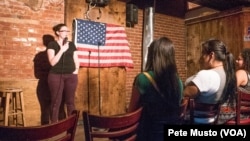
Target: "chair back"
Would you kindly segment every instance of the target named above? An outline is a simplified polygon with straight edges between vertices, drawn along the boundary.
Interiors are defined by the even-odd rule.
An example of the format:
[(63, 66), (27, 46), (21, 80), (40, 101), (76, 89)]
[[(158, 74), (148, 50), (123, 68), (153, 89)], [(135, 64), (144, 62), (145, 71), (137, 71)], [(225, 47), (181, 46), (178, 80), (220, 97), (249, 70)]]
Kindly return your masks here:
[(198, 103), (193, 99), (190, 99), (189, 101), (190, 115), (190, 123), (193, 124), (217, 124), (220, 111), (220, 105), (219, 103), (217, 104)]
[[(250, 125), (250, 91), (239, 89), (237, 90), (237, 94), (236, 111), (236, 117), (233, 119), (226, 122), (227, 125)], [(247, 117), (249, 118), (242, 118), (241, 120), (241, 115), (248, 115)]]
[(130, 113), (122, 114), (123, 115), (108, 116), (92, 115), (87, 112), (88, 111), (83, 111), (82, 116), (83, 114), (83, 119), (85, 136), (85, 140), (88, 141), (93, 141), (94, 138), (102, 138), (117, 139), (125, 141), (132, 141), (136, 139), (136, 130), (137, 130), (142, 111), (142, 106), (135, 111)]
[(187, 108), (188, 107), (189, 99), (188, 97), (184, 97), (182, 100), (180, 107), (180, 121), (181, 119), (180, 124), (183, 124), (185, 120)]
[(18, 127), (8, 126), (0, 126), (0, 140), (3, 141), (13, 141), (17, 140), (24, 141), (33, 141), (49, 139), (53, 138), (53, 141), (74, 141), (75, 134), (80, 111), (73, 111), (72, 115), (66, 118), (55, 123), (45, 125), (37, 126)]

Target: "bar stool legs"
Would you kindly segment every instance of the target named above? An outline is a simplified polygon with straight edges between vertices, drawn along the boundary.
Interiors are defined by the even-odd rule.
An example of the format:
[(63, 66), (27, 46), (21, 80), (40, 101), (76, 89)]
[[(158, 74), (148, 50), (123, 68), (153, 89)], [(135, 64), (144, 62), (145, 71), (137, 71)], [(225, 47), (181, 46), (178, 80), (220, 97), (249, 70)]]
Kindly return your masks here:
[[(5, 126), (9, 126), (10, 124), (10, 120), (12, 117), (13, 124), (16, 126), (24, 126), (26, 125), (25, 120), (25, 116), (24, 104), (23, 93), (22, 89), (10, 88), (12, 89), (6, 89), (0, 90), (0, 96), (1, 98), (5, 98), (4, 109), (3, 108), (4, 116), (4, 124)], [(21, 117), (21, 119), (18, 118)]]

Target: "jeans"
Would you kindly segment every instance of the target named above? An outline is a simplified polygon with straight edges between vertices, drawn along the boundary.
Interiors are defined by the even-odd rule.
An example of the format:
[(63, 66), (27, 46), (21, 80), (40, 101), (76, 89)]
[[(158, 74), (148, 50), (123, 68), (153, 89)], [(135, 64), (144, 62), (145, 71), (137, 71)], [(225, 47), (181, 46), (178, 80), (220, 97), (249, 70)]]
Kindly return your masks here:
[(50, 110), (51, 114), (51, 123), (57, 122), (58, 120), (59, 111), (62, 100), (64, 99), (66, 106), (67, 110), (67, 114), (69, 117), (75, 108), (75, 102), (74, 104), (75, 95), (76, 87), (77, 89), (78, 78), (77, 74), (57, 74), (49, 73), (48, 78), (48, 82), (51, 94), (51, 106)]

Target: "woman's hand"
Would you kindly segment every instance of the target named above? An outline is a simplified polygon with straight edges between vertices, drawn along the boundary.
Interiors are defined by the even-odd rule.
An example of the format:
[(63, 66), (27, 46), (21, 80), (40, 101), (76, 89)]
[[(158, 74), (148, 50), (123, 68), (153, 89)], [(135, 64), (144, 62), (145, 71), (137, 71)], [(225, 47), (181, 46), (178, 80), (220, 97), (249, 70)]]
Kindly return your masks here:
[(63, 53), (67, 51), (69, 47), (69, 44), (67, 42), (66, 44), (61, 46), (61, 50)]

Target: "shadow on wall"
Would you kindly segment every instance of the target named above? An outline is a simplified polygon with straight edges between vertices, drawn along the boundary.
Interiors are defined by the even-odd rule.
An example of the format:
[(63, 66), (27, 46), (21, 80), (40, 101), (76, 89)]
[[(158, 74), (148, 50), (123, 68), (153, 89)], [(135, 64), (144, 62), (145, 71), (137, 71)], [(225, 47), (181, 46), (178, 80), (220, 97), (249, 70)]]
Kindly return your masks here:
[[(21, 88), (23, 91), (24, 95), (25, 115), (25, 120), (27, 124), (27, 126), (40, 125), (40, 118), (41, 112), (37, 94), (37, 87), (43, 86), (41, 80), (43, 81), (46, 79), (49, 67), (46, 51), (42, 51), (38, 53), (37, 53), (33, 60), (34, 62), (34, 74), (37, 79), (31, 79), (11, 80), (1, 80), (0, 83), (0, 88)], [(43, 43), (45, 47), (52, 39), (53, 41), (53, 36), (49, 35), (44, 35), (43, 38)], [(43, 89), (43, 91), (49, 90), (47, 89)]]
[(50, 119), (50, 102), (51, 104), (50, 93), (48, 83), (48, 74), (51, 67), (51, 66), (48, 59), (47, 52), (47, 47), (49, 43), (50, 42), (55, 40), (53, 36), (48, 34), (47, 35), (43, 35), (42, 40), (43, 38), (43, 44), (46, 48), (45, 50), (40, 52), (36, 54), (33, 61), (34, 63), (34, 74), (38, 81), (36, 89), (36, 94), (40, 105), (41, 119), (40, 117), (41, 123), (42, 125), (47, 124), (49, 123)]

